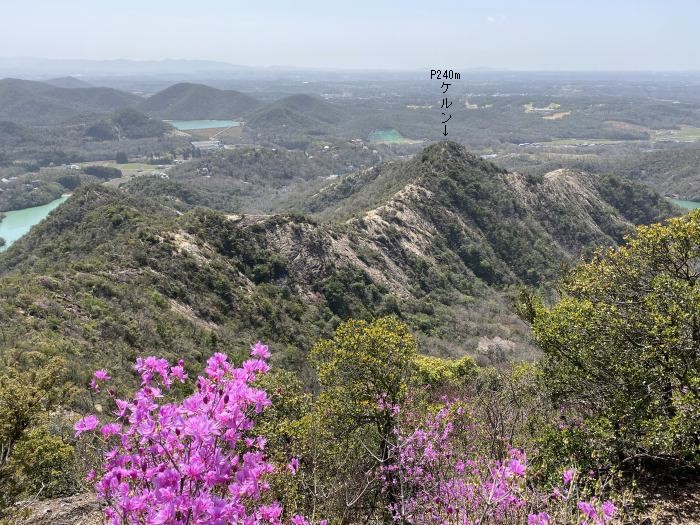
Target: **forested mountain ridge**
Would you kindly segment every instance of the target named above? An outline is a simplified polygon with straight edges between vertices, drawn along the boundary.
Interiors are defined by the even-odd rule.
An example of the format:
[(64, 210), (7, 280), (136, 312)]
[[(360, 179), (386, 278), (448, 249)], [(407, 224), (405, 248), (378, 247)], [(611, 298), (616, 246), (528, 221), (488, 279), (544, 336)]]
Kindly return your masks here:
[[(552, 261), (565, 261), (579, 254), (587, 247), (619, 243), (634, 223), (656, 222), (674, 213), (671, 205), (652, 191), (614, 177), (604, 177), (560, 169), (538, 178), (509, 172), (466, 152), (464, 147), (445, 141), (429, 147), (409, 161), (394, 161), (345, 177), (323, 189), (301, 205), (305, 210), (331, 220), (349, 220), (363, 228), (393, 229), (392, 223), (414, 233), (422, 231), (420, 224), (431, 225), (421, 234), (426, 239), (440, 238), (449, 240), (448, 246), (471, 271), (488, 282), (497, 283), (524, 281), (533, 284), (553, 276)], [(620, 199), (619, 194), (640, 194), (637, 199)]]
[(57, 87), (46, 83), (14, 79), (1, 79), (0, 84), (0, 120), (8, 120), (23, 124), (44, 126), (63, 122), (81, 114), (96, 113), (107, 113), (124, 108), (135, 107), (142, 101), (141, 97), (126, 92), (104, 87), (83, 87), (79, 88)]
[[(483, 337), (506, 340), (513, 358), (528, 350), (526, 330), (504, 304), (500, 290), (510, 284), (543, 282), (556, 274), (557, 264), (572, 260), (588, 244), (613, 244), (631, 226), (624, 213), (608, 203), (596, 177), (560, 172), (531, 182), (471, 155), (454, 143), (435, 144), (410, 161), (392, 162), (351, 176), (324, 191), (326, 210), (358, 208), (352, 217), (306, 218), (296, 215), (232, 215), (199, 208), (182, 214), (149, 198), (99, 186), (85, 186), (1, 256), (3, 352), (59, 351), (84, 364), (111, 363), (114, 370), (142, 351), (200, 359), (214, 348), (232, 350), (256, 336), (272, 342), (281, 363), (297, 368), (301, 354), (319, 337), (329, 334), (341, 319), (370, 317), (385, 313), (397, 314), (431, 341), (433, 353), (474, 354)], [(401, 182), (380, 195), (366, 197), (388, 173)], [(648, 210), (659, 217), (671, 212), (669, 206), (652, 194)], [(367, 179), (361, 189), (337, 193), (356, 177)], [(556, 202), (566, 213), (549, 213)], [(446, 342), (453, 337), (461, 342), (458, 346)], [(356, 206), (345, 206), (354, 197)]]
[(246, 94), (232, 90), (222, 90), (200, 84), (184, 83), (175, 84), (146, 98), (116, 89), (103, 87), (92, 87), (75, 79), (59, 79), (53, 82), (41, 82), (8, 78), (0, 80), (0, 120), (7, 120), (27, 125), (45, 126), (59, 124), (91, 114), (104, 114), (128, 108), (136, 109), (154, 118), (179, 120), (202, 119), (226, 119), (242, 117), (260, 107), (262, 103)]
[(187, 83), (178, 83), (151, 96), (140, 104), (139, 109), (144, 112), (154, 117), (175, 120), (218, 119), (238, 118), (249, 113), (262, 104), (254, 98), (234, 90), (220, 90), (206, 85)]

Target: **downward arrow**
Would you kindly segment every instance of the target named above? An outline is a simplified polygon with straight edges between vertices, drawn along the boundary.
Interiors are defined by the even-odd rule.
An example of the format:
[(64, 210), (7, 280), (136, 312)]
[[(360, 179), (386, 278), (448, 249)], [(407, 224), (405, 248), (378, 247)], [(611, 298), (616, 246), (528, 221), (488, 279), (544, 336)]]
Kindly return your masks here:
[(447, 128), (446, 124), (444, 127), (444, 130), (443, 135), (446, 136), (448, 135)]

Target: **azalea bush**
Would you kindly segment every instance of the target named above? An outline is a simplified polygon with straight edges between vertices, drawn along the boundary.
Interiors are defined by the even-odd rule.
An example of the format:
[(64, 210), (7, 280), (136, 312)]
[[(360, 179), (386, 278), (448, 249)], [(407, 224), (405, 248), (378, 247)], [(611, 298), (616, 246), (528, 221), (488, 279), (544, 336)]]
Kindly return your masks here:
[(503, 458), (497, 459), (479, 453), (477, 424), (463, 405), (448, 403), (436, 413), (430, 415), (422, 421), (409, 413), (401, 418), (393, 450), (394, 458), (382, 468), (386, 491), (395, 496), (390, 508), (394, 521), (416, 525), (443, 524), (511, 524), (550, 525), (556, 523), (602, 525), (614, 523), (618, 512), (614, 503), (594, 496), (584, 499), (586, 476), (580, 476), (574, 468), (563, 471), (560, 485), (546, 490), (535, 486), (532, 482), (527, 456), (522, 450), (511, 448)]
[[(252, 347), (251, 357), (238, 368), (229, 363), (226, 355), (218, 353), (209, 358), (203, 375), (196, 379), (194, 392), (181, 401), (163, 402), (164, 394), (176, 382), (184, 382), (188, 379), (181, 361), (176, 366), (156, 357), (138, 358), (135, 367), (141, 377), (141, 387), (129, 401), (113, 397), (117, 408), (114, 421), (102, 422), (94, 415), (85, 416), (74, 425), (77, 436), (87, 432), (99, 433), (105, 442), (104, 464), (100, 472), (91, 471), (87, 478), (94, 482), (98, 496), (107, 503), (105, 514), (110, 524), (218, 524), (239, 523), (249, 525), (281, 523), (283, 510), (277, 502), (265, 500), (269, 485), (268, 477), (276, 469), (266, 458), (265, 439), (252, 435), (255, 418), (270, 402), (265, 391), (254, 386), (257, 377), (268, 372), (269, 348), (259, 343)], [(95, 372), (91, 388), (97, 391), (110, 377), (105, 370)], [(290, 518), (293, 525), (309, 524), (305, 518), (297, 515)]]
[[(554, 484), (530, 462), (526, 453), (491, 427), (473, 398), (471, 402), (439, 400), (410, 387), (415, 353), (414, 342), (396, 321), (383, 320), (370, 324), (350, 324), (333, 339), (314, 349), (319, 362), (320, 395), (310, 395), (286, 373), (268, 374), (268, 348), (259, 343), (251, 347), (251, 357), (236, 367), (221, 353), (212, 355), (198, 379), (190, 382), (182, 361), (173, 365), (157, 357), (138, 358), (135, 367), (142, 381), (134, 396), (121, 400), (109, 386), (110, 374), (104, 370), (95, 371), (90, 388), (110, 397), (115, 410), (111, 419), (88, 414), (74, 424), (80, 447), (91, 440), (102, 452), (101, 462), (87, 477), (104, 503), (109, 524), (242, 524), (249, 525), (276, 524), (308, 525), (327, 515), (333, 523), (383, 523), (463, 525), (569, 524), (606, 525), (619, 521), (618, 505), (600, 495), (608, 493), (577, 468), (559, 469), (560, 479)], [(394, 375), (382, 374), (381, 360)], [(378, 387), (366, 383), (372, 377)]]

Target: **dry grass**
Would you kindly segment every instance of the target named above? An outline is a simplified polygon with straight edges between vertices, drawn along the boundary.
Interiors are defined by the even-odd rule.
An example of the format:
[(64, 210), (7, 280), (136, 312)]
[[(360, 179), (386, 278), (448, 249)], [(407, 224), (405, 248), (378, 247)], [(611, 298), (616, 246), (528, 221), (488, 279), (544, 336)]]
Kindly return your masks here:
[(101, 505), (92, 494), (81, 494), (69, 497), (33, 502), (22, 503), (13, 517), (8, 520), (8, 525), (100, 525), (104, 523), (104, 519), (101, 509)]

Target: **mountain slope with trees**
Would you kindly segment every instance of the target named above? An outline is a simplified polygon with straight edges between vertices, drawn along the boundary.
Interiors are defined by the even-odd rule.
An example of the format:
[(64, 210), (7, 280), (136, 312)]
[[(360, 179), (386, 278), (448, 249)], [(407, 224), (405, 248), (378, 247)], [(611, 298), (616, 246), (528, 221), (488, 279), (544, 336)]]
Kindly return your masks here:
[(172, 86), (151, 96), (139, 106), (140, 110), (154, 117), (172, 120), (225, 119), (239, 118), (251, 112), (262, 104), (256, 99), (240, 92), (232, 90), (221, 90), (200, 84), (180, 83)]
[(13, 79), (2, 79), (0, 83), (0, 120), (10, 120), (21, 124), (46, 126), (63, 122), (82, 114), (97, 113), (108, 113), (113, 111), (138, 105), (143, 99), (135, 95), (114, 89), (101, 87), (69, 88), (57, 87), (41, 82)]
[[(0, 257), (5, 335), (2, 352), (24, 348), (63, 348), (74, 359), (93, 359), (90, 349), (99, 346), (107, 354), (93, 357), (120, 361), (146, 348), (171, 354), (202, 355), (202, 348), (232, 348), (253, 337), (262, 337), (280, 346), (280, 359), (292, 367), (299, 366), (299, 356), (321, 335), (329, 333), (341, 319), (371, 317), (385, 312), (399, 315), (433, 344), (433, 353), (455, 355), (488, 353), (490, 340), (505, 341), (499, 351), (514, 359), (531, 353), (524, 325), (517, 320), (502, 293), (509, 285), (545, 282), (556, 275), (558, 265), (573, 261), (587, 245), (614, 244), (631, 226), (622, 213), (603, 200), (591, 181), (567, 175), (531, 183), (468, 154), (457, 144), (443, 143), (432, 146), (410, 161), (382, 165), (376, 172), (401, 172), (401, 184), (388, 190), (368, 206), (358, 206), (354, 217), (329, 221), (294, 215), (233, 215), (197, 208), (182, 214), (151, 199), (99, 186), (80, 187), (69, 200)], [(547, 212), (552, 202), (565, 197), (567, 214), (558, 219)], [(656, 210), (660, 217), (670, 210), (657, 195)]]

